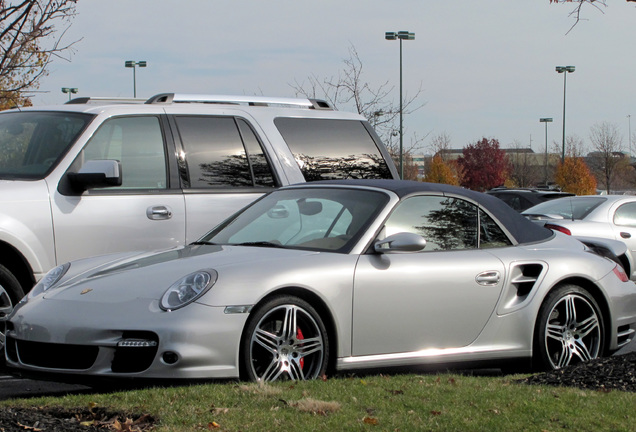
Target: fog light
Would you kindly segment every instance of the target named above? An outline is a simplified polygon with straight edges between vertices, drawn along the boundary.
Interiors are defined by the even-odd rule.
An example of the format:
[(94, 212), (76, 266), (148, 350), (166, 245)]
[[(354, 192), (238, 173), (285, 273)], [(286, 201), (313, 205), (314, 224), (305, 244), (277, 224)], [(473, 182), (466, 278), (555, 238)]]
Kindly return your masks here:
[(153, 340), (130, 339), (125, 339), (118, 342), (117, 347), (125, 347), (142, 348), (153, 347), (157, 346), (157, 342)]
[(179, 359), (178, 354), (174, 352), (168, 351), (163, 353), (162, 357), (163, 361), (167, 364), (175, 364)]

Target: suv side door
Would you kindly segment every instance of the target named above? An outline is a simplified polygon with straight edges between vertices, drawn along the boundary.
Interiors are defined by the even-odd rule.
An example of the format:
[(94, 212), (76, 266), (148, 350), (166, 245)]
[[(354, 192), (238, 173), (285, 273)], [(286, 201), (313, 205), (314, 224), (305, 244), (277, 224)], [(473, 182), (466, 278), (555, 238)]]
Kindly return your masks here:
[(204, 115), (193, 113), (181, 113), (171, 116), (170, 120), (178, 150), (178, 160), (180, 179), (184, 194), (186, 210), (186, 242), (195, 241), (229, 216), (281, 184), (272, 166), (271, 160), (255, 130), (246, 118), (233, 115)]
[(149, 250), (185, 244), (185, 206), (182, 192), (170, 174), (176, 170), (173, 145), (170, 134), (165, 133), (165, 116), (149, 114), (113, 117), (105, 120), (92, 135), (66, 172), (76, 172), (88, 160), (116, 160), (121, 163), (122, 185), (104, 188), (90, 189), (81, 193), (74, 193), (64, 185), (65, 177), (60, 181), (60, 185), (51, 185), (52, 209), (55, 240), (56, 260), (59, 264), (74, 259), (114, 252), (134, 250)]

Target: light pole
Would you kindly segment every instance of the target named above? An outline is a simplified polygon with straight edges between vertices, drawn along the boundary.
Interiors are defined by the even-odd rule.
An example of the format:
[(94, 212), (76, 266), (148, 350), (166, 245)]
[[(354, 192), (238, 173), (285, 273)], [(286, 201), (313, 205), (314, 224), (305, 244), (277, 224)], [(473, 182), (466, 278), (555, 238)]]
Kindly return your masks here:
[(71, 100), (71, 96), (72, 94), (76, 94), (78, 92), (78, 88), (68, 88), (64, 87), (62, 88), (61, 89), (62, 93), (68, 93), (69, 97), (69, 101)]
[(559, 73), (564, 73), (564, 86), (563, 109), (563, 125), (562, 148), (562, 163), (564, 162), (565, 156), (565, 121), (566, 99), (566, 78), (568, 73), (573, 73), (575, 70), (575, 66), (556, 66), (555, 70)]
[(397, 32), (385, 32), (385, 40), (394, 40), (398, 39), (400, 43), (400, 94), (399, 117), (400, 126), (399, 127), (399, 162), (400, 178), (404, 179), (403, 154), (403, 90), (402, 67), (402, 40), (415, 40), (415, 34), (407, 31), (399, 31)]
[(631, 162), (632, 153), (632, 149), (631, 145), (632, 143), (631, 134), (631, 115), (627, 115), (628, 121), (628, 134), (629, 132), (628, 138), (629, 148), (629, 152), (630, 164)]
[(133, 78), (134, 96), (136, 99), (136, 66), (142, 67), (146, 67), (148, 62), (144, 61), (125, 61), (125, 67), (134, 69), (133, 70)]
[(548, 169), (548, 135), (547, 130), (548, 123), (553, 121), (553, 119), (551, 118), (540, 118), (539, 122), (545, 123), (545, 148), (544, 169), (544, 183), (547, 187)]

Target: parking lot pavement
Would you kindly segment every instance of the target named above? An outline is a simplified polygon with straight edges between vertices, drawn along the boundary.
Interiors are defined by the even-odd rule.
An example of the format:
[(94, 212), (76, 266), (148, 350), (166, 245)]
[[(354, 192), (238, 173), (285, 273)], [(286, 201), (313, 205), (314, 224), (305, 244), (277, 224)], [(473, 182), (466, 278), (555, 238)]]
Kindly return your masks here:
[(70, 393), (77, 393), (92, 392), (93, 390), (86, 386), (65, 384), (56, 382), (40, 381), (17, 378), (6, 375), (0, 375), (0, 400), (4, 400), (14, 398), (25, 398), (45, 396), (61, 396)]

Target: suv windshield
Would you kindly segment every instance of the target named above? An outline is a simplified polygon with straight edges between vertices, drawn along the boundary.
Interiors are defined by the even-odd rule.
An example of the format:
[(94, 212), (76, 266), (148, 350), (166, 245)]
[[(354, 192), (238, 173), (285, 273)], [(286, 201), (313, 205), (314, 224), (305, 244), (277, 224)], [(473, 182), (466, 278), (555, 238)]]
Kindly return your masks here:
[(0, 114), (0, 178), (19, 179), (39, 179), (44, 177), (57, 163), (90, 121), (92, 116), (84, 114), (56, 112), (44, 112), (28, 111), (26, 112), (9, 112)]
[(587, 215), (604, 202), (606, 198), (600, 197), (583, 197), (561, 198), (539, 204), (526, 210), (521, 214), (536, 216), (545, 216), (553, 218), (557, 218), (579, 220), (584, 219)]

